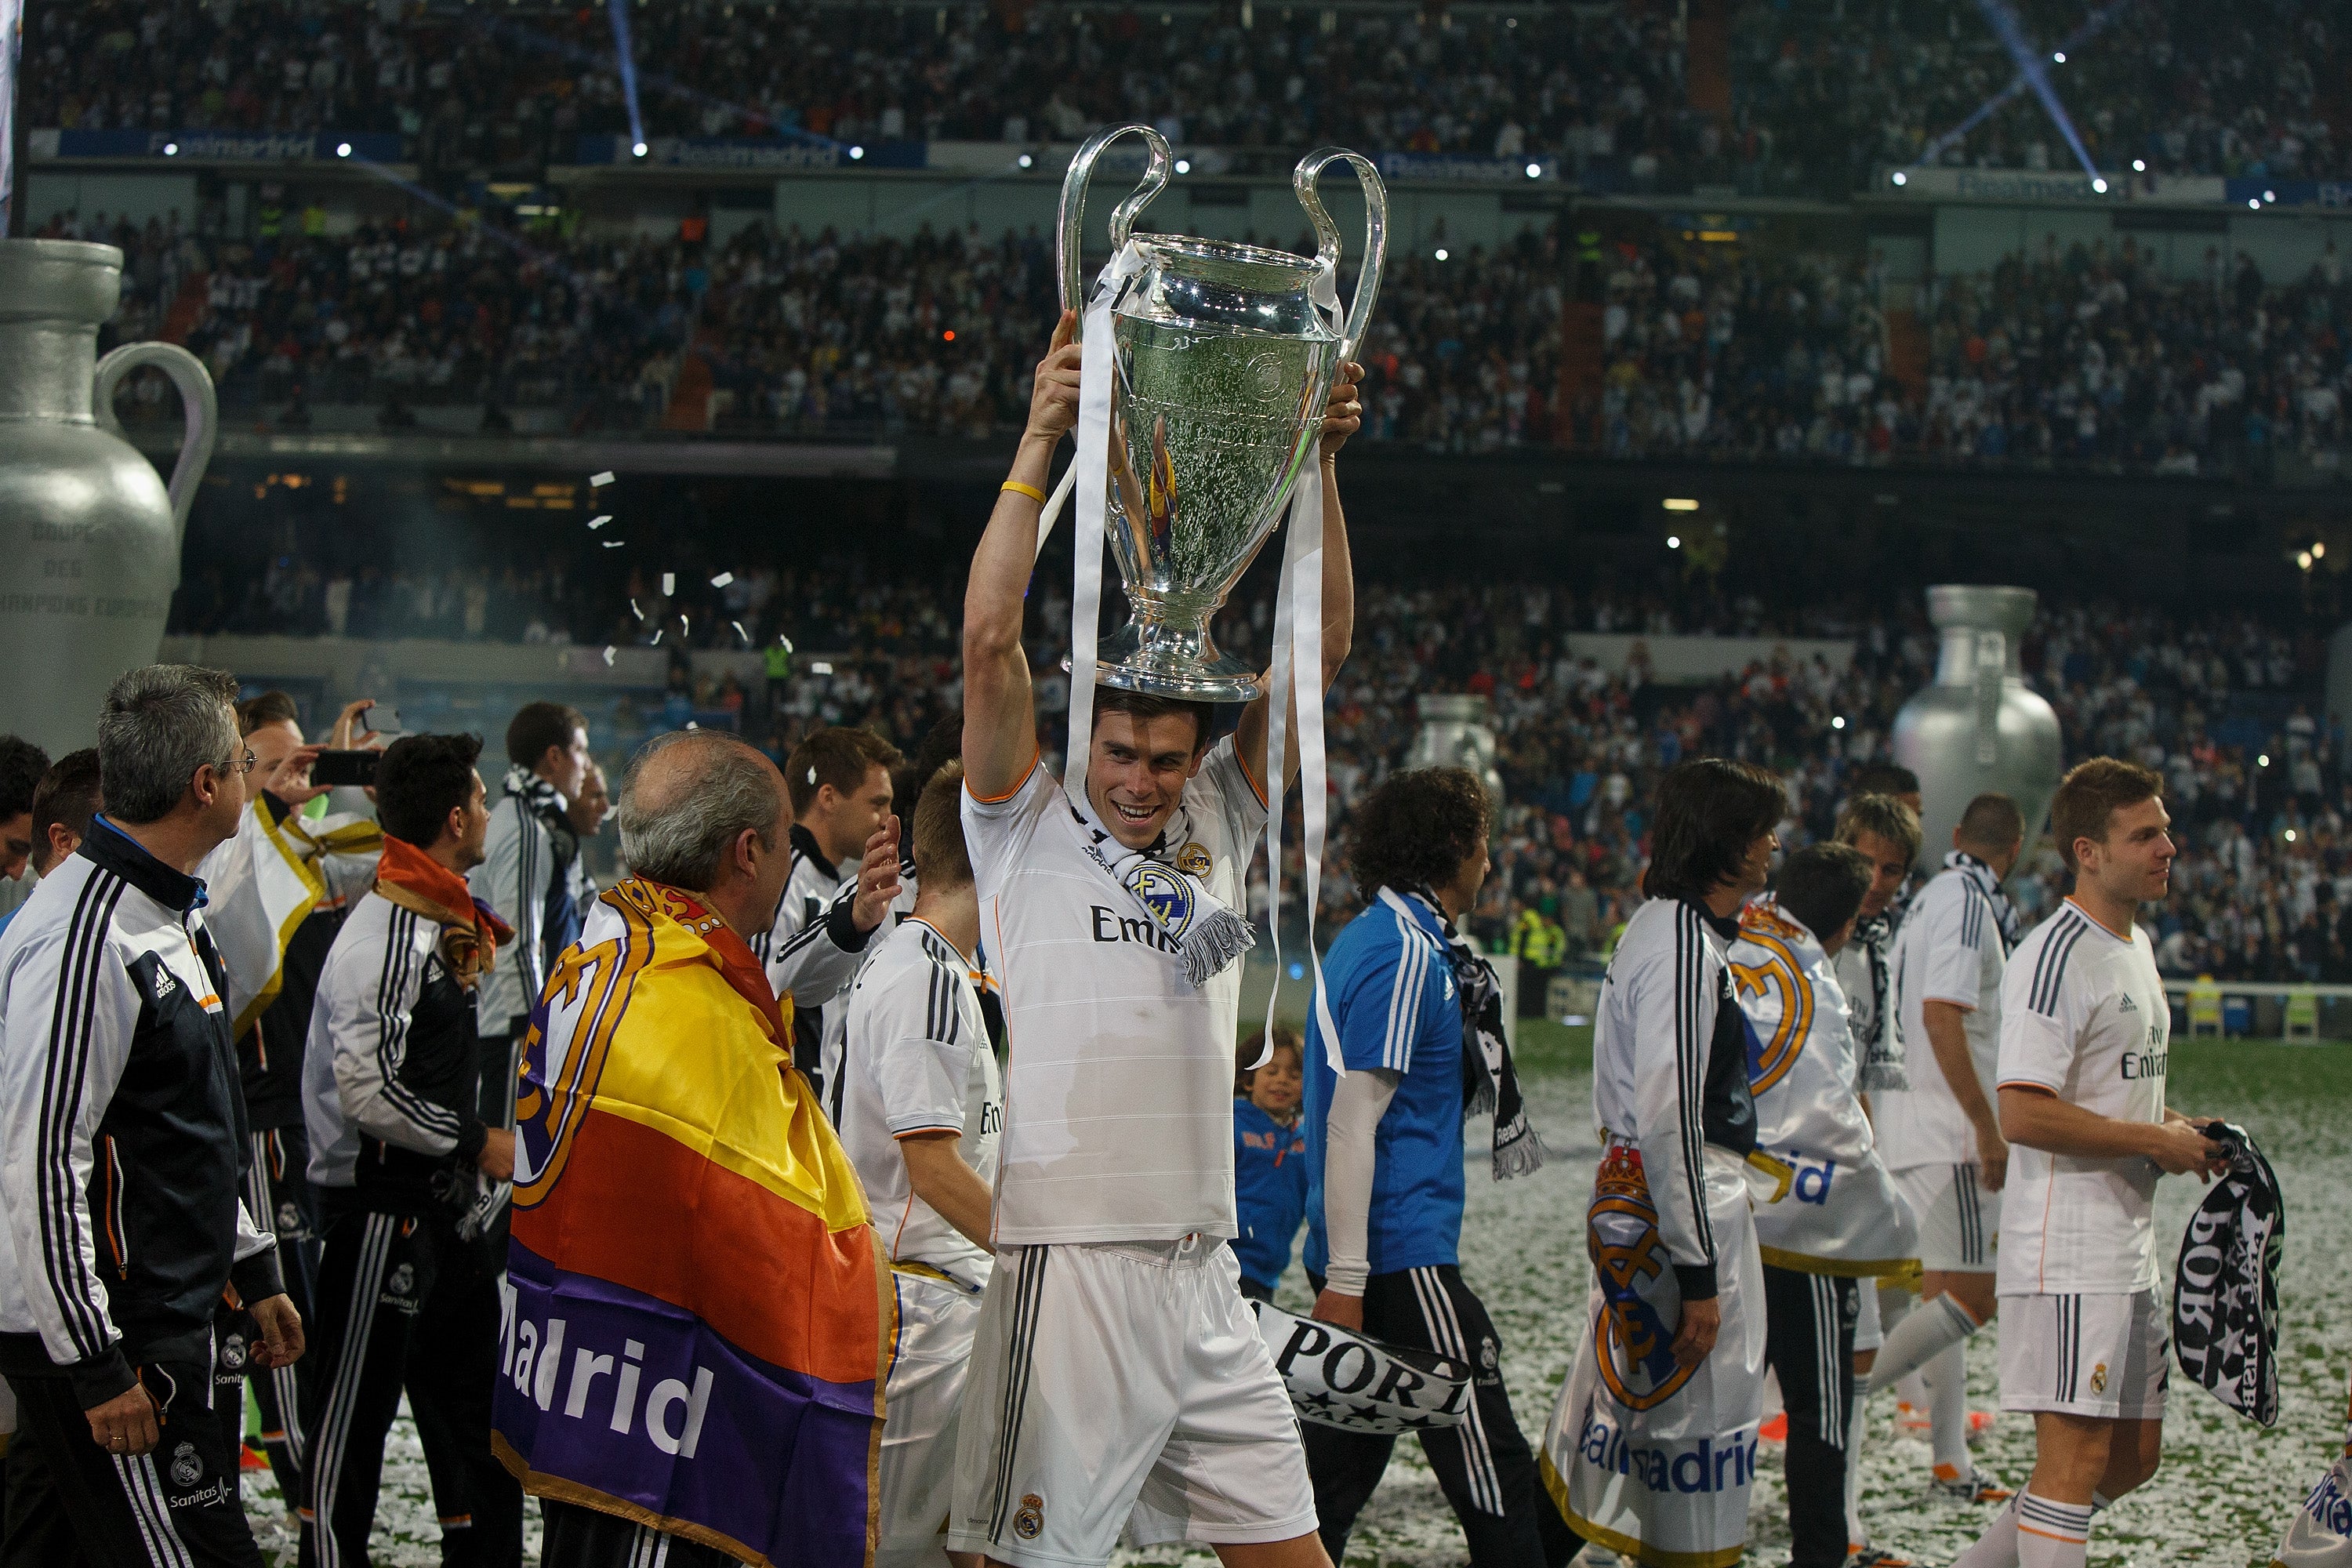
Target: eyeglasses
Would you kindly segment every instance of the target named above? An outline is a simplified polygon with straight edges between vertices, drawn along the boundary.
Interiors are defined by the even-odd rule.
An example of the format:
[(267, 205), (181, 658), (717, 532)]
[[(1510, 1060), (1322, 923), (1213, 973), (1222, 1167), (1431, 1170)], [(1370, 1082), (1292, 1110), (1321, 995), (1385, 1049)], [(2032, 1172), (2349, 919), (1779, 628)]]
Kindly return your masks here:
[(225, 773), (232, 771), (240, 775), (249, 775), (257, 765), (257, 757), (249, 748), (243, 752), (241, 759), (232, 757), (221, 770)]

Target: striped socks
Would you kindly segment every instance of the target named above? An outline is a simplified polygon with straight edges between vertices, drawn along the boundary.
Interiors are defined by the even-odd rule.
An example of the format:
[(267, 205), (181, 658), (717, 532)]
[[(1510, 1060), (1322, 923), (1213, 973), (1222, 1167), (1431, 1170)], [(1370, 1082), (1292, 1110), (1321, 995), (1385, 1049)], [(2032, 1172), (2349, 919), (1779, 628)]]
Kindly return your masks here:
[(2095, 1506), (2053, 1502), (2023, 1489), (2015, 1498), (2019, 1568), (2083, 1568), (2086, 1562), (2088, 1533)]

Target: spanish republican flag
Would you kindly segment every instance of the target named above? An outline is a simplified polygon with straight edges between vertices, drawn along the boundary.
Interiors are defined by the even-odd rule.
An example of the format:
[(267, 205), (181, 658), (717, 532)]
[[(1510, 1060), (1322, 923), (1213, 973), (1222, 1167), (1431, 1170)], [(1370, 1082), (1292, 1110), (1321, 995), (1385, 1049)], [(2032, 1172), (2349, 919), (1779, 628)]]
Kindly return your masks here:
[(527, 1038), (519, 1094), (514, 1208), (493, 1444), (528, 1490), (645, 1522), (754, 1564), (856, 1564), (869, 1561), (877, 1536), (875, 1477), (895, 1321), (894, 1295), (856, 1176), (807, 1083), (791, 1066), (789, 1021), (750, 950), (717, 914), (680, 890), (632, 878), (602, 896), (546, 986)]

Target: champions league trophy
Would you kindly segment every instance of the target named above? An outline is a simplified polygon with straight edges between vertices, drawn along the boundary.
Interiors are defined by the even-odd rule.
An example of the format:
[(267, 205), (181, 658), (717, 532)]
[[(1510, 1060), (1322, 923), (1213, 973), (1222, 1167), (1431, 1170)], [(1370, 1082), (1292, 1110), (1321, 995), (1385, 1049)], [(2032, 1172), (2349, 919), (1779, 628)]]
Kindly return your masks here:
[[(0, 608), (0, 727), (57, 753), (85, 745), (109, 686), (120, 673), (155, 659), (180, 571), (181, 532), (215, 445), (217, 420), (215, 387), (200, 362), (184, 349), (158, 342), (125, 345), (96, 360), (97, 331), (116, 311), (123, 254), (112, 246), (62, 240), (0, 239), (0, 545), (12, 563), (7, 595)], [(169, 487), (123, 434), (111, 407), (122, 376), (146, 364), (160, 368), (174, 381), (184, 405), (186, 436)]]
[[(1133, 123), (1097, 132), (1076, 153), (1062, 188), (1058, 252), (1062, 300), (1092, 331), (1107, 303), (1112, 357), (1105, 526), (1133, 614), (1129, 625), (1101, 649), (1097, 679), (1106, 684), (1168, 698), (1234, 703), (1261, 695), (1258, 671), (1216, 649), (1207, 625), (1271, 532), (1317, 447), (1336, 367), (1356, 353), (1376, 297), (1385, 253), (1386, 196), (1379, 174), (1365, 157), (1337, 148), (1311, 153), (1296, 166), (1293, 187), (1318, 237), (1314, 258), (1224, 241), (1131, 232), (1135, 218), (1168, 183), (1171, 163), (1167, 140), (1150, 127)], [(1150, 160), (1142, 183), (1116, 209), (1108, 228), (1113, 255), (1091, 301), (1081, 286), (1081, 230), (1086, 185), (1103, 151), (1128, 134), (1146, 141)], [(1339, 326), (1336, 281), (1341, 238), (1316, 193), (1321, 171), (1342, 159), (1356, 168), (1367, 200), (1366, 253), (1344, 331)]]
[(1892, 729), (1894, 760), (1918, 774), (1922, 792), (1923, 864), (1932, 872), (1953, 845), (1951, 835), (1969, 802), (1982, 792), (2008, 795), (2022, 814), (2028, 852), (2040, 839), (2063, 768), (2061, 728), (2049, 702), (2024, 686), (2018, 649), (2037, 605), (2033, 591), (2019, 587), (1947, 584), (1927, 589), (1928, 616), (1940, 636), (1936, 680), (1904, 704)]

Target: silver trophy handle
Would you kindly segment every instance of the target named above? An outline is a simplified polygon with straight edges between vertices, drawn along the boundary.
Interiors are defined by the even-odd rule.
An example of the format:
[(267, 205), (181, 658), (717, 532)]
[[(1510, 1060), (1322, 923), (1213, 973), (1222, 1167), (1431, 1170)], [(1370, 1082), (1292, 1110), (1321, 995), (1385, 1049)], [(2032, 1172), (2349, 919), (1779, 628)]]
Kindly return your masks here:
[(219, 422), (215, 387), (203, 363), (186, 350), (169, 343), (144, 342), (115, 348), (98, 363), (94, 374), (93, 405), (97, 424), (109, 433), (127, 440), (113, 409), (114, 392), (123, 377), (136, 369), (152, 365), (163, 371), (179, 391), (184, 407), (185, 436), (167, 491), (176, 526), (184, 529), (195, 494), (215, 449)]
[(1108, 229), (1114, 252), (1126, 245), (1135, 218), (1168, 183), (1173, 163), (1166, 138), (1148, 124), (1129, 123), (1100, 130), (1082, 144), (1066, 171), (1060, 201), (1057, 247), (1062, 309), (1085, 311), (1085, 297), (1081, 278), (1082, 225), (1086, 189), (1097, 160), (1111, 142), (1129, 134), (1141, 135), (1150, 148), (1150, 161), (1141, 184), (1115, 209)]
[(1319, 199), (1316, 185), (1323, 170), (1332, 162), (1344, 160), (1353, 166), (1362, 185), (1367, 206), (1366, 249), (1340, 346), (1340, 359), (1352, 361), (1360, 347), (1378, 290), (1385, 258), (1387, 221), (1387, 200), (1384, 184), (1375, 165), (1367, 157), (1341, 148), (1324, 148), (1304, 157), (1294, 171), (1294, 188), (1318, 235), (1318, 260), (1336, 270), (1342, 248), (1339, 231)]

